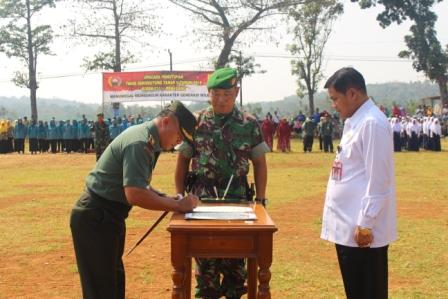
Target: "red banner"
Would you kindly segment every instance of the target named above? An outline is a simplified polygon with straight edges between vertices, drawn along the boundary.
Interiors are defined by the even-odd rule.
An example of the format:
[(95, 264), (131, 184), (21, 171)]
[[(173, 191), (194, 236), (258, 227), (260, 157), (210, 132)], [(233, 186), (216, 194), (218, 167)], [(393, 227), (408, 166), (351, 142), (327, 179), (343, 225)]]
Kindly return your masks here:
[(209, 75), (213, 72), (203, 71), (149, 71), (145, 72), (125, 72), (103, 73), (103, 102), (123, 102), (146, 101), (169, 101), (173, 100), (188, 101), (208, 101), (207, 83)]

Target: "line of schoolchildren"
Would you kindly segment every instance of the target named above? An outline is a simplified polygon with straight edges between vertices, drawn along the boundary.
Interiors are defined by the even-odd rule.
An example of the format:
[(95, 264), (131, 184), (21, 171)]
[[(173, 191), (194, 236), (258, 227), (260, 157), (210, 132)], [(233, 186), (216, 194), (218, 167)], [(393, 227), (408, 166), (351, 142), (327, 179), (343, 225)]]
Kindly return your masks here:
[[(41, 120), (37, 122), (33, 120), (29, 121), (26, 117), (13, 121), (5, 119), (0, 120), (0, 154), (4, 154), (13, 152), (24, 153), (25, 149), (26, 140), (28, 140), (29, 150), (30, 154), (44, 153), (49, 152), (53, 153), (64, 152), (68, 153), (75, 152), (93, 152), (94, 148), (94, 121), (88, 121), (84, 114), (81, 120), (60, 120), (58, 121), (53, 117), (49, 122)], [(132, 117), (127, 118), (124, 114), (123, 120), (121, 117), (106, 120), (107, 125), (109, 125), (110, 141), (117, 137), (118, 135), (129, 127), (143, 122), (143, 118), (139, 115), (136, 120)]]
[(413, 117), (392, 117), (390, 120), (391, 127), (393, 131), (394, 141), (394, 151), (399, 152), (403, 150), (414, 151), (419, 151), (419, 148), (432, 151), (441, 151), (441, 144), (442, 128), (440, 119), (434, 116), (430, 117), (415, 118)]

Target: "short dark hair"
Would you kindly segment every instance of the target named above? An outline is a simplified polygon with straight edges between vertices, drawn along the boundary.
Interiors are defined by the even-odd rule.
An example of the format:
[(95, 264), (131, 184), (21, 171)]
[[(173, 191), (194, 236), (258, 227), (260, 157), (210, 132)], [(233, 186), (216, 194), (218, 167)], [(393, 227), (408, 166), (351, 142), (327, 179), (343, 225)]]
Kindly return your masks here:
[(327, 88), (333, 87), (337, 92), (344, 93), (350, 88), (354, 88), (359, 90), (366, 94), (368, 93), (366, 88), (365, 81), (361, 73), (351, 67), (344, 67), (335, 72), (326, 82), (324, 88), (329, 89)]

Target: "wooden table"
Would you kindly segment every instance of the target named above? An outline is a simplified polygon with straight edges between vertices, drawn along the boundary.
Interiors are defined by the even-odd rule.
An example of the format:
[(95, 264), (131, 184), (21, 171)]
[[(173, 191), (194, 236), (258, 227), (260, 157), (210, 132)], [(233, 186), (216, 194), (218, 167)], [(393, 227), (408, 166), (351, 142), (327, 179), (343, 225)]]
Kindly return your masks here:
[[(167, 229), (171, 234), (171, 262), (173, 267), (172, 278), (173, 282), (172, 299), (189, 299), (191, 294), (191, 257), (212, 258), (248, 258), (248, 299), (266, 299), (271, 298), (269, 284), (271, 276), (270, 267), (272, 262), (273, 234), (278, 230), (262, 205), (257, 204), (255, 208), (257, 220), (253, 221), (203, 220), (184, 220), (184, 214), (174, 213)], [(257, 293), (257, 276), (259, 285)]]

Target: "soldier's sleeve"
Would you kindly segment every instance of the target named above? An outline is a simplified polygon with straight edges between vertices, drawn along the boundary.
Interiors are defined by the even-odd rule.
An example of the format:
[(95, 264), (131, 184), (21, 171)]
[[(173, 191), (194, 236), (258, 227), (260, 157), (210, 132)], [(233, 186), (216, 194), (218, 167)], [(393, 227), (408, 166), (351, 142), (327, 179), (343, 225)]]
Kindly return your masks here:
[(269, 147), (264, 140), (262, 133), (261, 128), (258, 122), (259, 121), (254, 120), (252, 123), (253, 127), (252, 135), (251, 148), (251, 160), (257, 159), (259, 157), (270, 151)]
[(154, 162), (153, 154), (149, 150), (146, 143), (141, 142), (137, 142), (127, 146), (124, 150), (123, 155), (123, 186), (130, 186), (134, 187), (147, 188), (149, 180), (152, 174), (152, 166)]
[(190, 143), (183, 141), (176, 149), (180, 154), (181, 152), (183, 156), (187, 158), (191, 158), (193, 154), (193, 148)]

